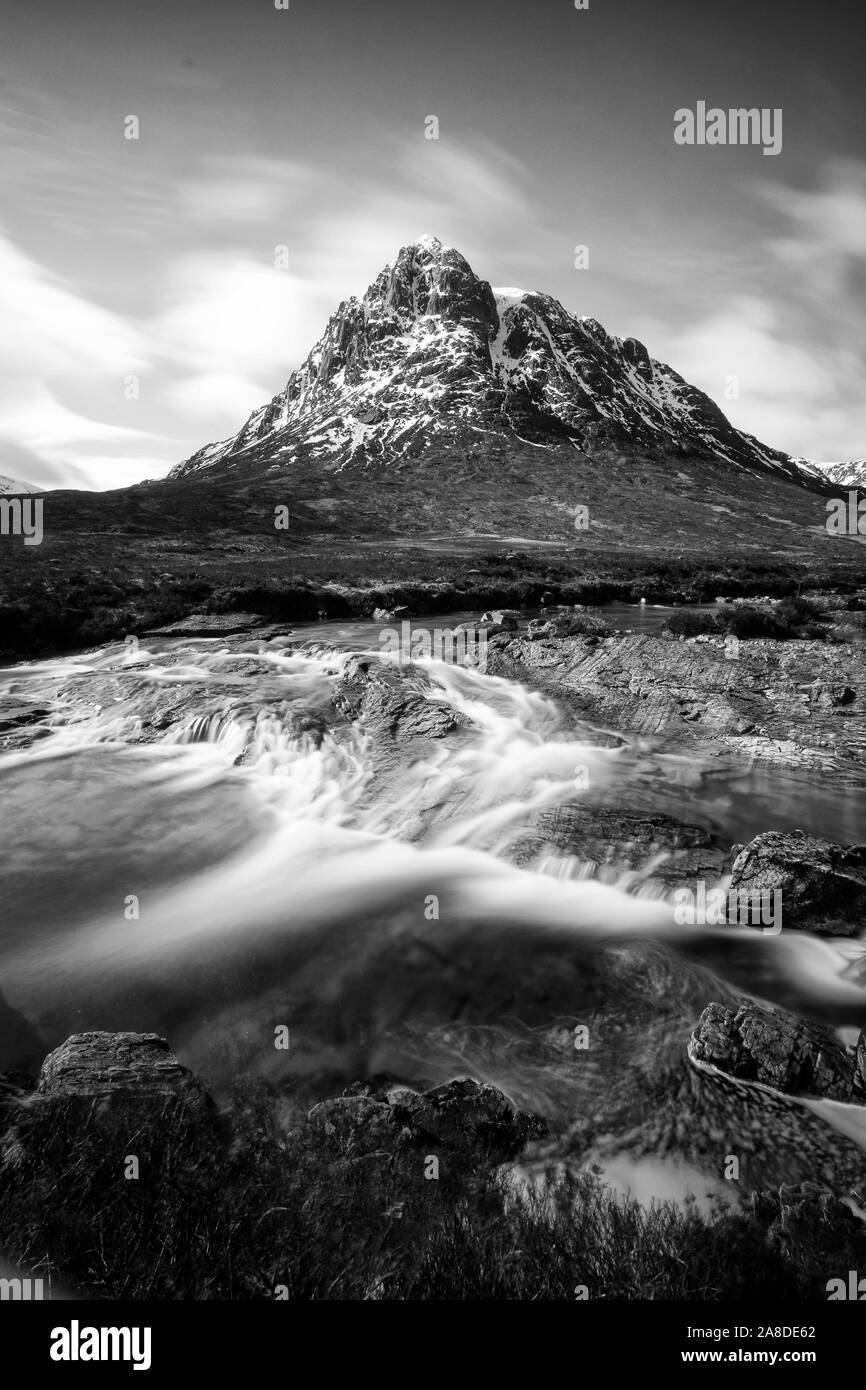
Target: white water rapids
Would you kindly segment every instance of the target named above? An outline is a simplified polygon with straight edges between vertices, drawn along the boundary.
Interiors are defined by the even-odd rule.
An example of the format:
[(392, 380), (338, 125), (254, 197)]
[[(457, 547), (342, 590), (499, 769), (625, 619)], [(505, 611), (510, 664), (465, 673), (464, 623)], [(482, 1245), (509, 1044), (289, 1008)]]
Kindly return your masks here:
[[(444, 738), (384, 751), (332, 705), (334, 685), (351, 656), (317, 645), (234, 640), (155, 641), (134, 653), (117, 646), (67, 659), (22, 665), (0, 673), (0, 796), (5, 854), (0, 883), (0, 1069), (33, 1065), (68, 1034), (98, 1027), (165, 1033), (181, 1057), (218, 1087), (236, 1074), (354, 1077), (385, 1072), (422, 1083), (469, 1071), (543, 1107), (552, 1103), (525, 1042), (560, 1020), (569, 1026), (598, 1006), (596, 953), (611, 945), (658, 942), (682, 959), (684, 977), (701, 970), (762, 997), (841, 1025), (866, 1022), (866, 994), (840, 975), (844, 963), (833, 947), (801, 933), (676, 926), (670, 903), (640, 893), (640, 873), (594, 875), (586, 863), (544, 845), (520, 868), (508, 856), (539, 808), (587, 801), (708, 818), (727, 834), (743, 774), (578, 725), (553, 701), (509, 681), (435, 661), (405, 673), (423, 698), (451, 706), (470, 721)], [(277, 1053), (273, 1035), (280, 1024), (290, 1029), (291, 1049)]]

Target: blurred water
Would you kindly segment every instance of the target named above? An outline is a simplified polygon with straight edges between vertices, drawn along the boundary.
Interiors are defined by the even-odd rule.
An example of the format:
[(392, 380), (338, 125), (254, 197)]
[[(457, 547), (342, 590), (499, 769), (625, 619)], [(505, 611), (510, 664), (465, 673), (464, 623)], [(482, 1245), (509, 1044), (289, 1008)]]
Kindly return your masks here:
[[(136, 652), (120, 647), (0, 671), (0, 717), (35, 715), (40, 738), (0, 753), (0, 796), (5, 851), (0, 885), (0, 1068), (38, 1063), (45, 1049), (82, 1028), (129, 1028), (165, 1032), (184, 1057), (219, 1082), (233, 1070), (275, 1072), (274, 1027), (295, 1025), (304, 1041), (291, 1065), (350, 1075), (387, 1066), (406, 1075), (448, 1076), (459, 1062), (528, 1098), (541, 1080), (515, 1045), (523, 1030), (596, 1003), (590, 959), (599, 946), (634, 940), (661, 942), (681, 954), (684, 971), (701, 970), (840, 1023), (866, 1020), (866, 994), (838, 977), (844, 962), (831, 946), (792, 932), (775, 939), (747, 930), (676, 927), (669, 904), (626, 892), (627, 880), (590, 881), (578, 861), (542, 855), (526, 870), (509, 863), (511, 845), (540, 808), (586, 800), (670, 813), (709, 825), (722, 842), (744, 839), (760, 828), (803, 826), (846, 841), (863, 821), (864, 793), (831, 791), (799, 778), (657, 749), (647, 742), (578, 724), (556, 702), (512, 682), (441, 662), (423, 662), (406, 674), (421, 699), (448, 705), (472, 722), (402, 758), (384, 754), (333, 705), (334, 683), (366, 634), (353, 625), (340, 650), (287, 640), (155, 640)], [(466, 1038), (475, 1025), (489, 1031), (473, 1053)]]

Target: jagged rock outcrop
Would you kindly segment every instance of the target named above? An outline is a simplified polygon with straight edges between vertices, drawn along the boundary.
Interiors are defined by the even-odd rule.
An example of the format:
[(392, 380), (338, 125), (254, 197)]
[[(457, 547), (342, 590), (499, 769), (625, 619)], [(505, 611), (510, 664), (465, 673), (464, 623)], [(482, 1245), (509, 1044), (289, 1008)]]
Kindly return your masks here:
[(653, 366), (647, 350), (644, 344), (632, 336), (623, 340), (623, 352), (629, 362), (646, 378), (651, 378), (653, 374)]
[(583, 454), (622, 448), (722, 458), (737, 467), (774, 472), (806, 486), (806, 475), (784, 455), (733, 428), (716, 404), (665, 365), (651, 359), (645, 346), (634, 338), (619, 340), (591, 318), (574, 316), (548, 294), (495, 288), (475, 274), (460, 252), (429, 236), (401, 249), (393, 266), (383, 269), (360, 300), (353, 297), (340, 305), (319, 341), (279, 394), (256, 411), (232, 439), (206, 446), (173, 470), (175, 479), (271, 460), (275, 469), (299, 459), (327, 462), (330, 468), (417, 456), (445, 444), (472, 451), (491, 433), (537, 441), (570, 439)]
[(689, 1055), (696, 1061), (709, 1064), (740, 1080), (762, 1083), (784, 1093), (818, 1095), (840, 1100), (866, 1100), (866, 1075), (862, 1072), (857, 1053), (842, 1046), (831, 1028), (803, 1020), (783, 1011), (749, 1003), (735, 1009), (713, 1002), (704, 1010), (692, 1037)]
[(780, 890), (785, 927), (832, 935), (860, 936), (866, 928), (866, 845), (842, 846), (796, 829), (789, 832), (769, 831), (758, 835), (746, 846), (734, 845), (731, 888), (742, 894), (754, 895)]

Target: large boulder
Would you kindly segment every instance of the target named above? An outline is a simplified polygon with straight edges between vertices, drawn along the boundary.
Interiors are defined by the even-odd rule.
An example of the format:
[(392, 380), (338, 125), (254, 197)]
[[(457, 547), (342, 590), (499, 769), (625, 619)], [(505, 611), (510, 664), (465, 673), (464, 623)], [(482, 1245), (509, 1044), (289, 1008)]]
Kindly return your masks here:
[(758, 835), (747, 846), (735, 845), (731, 889), (743, 894), (758, 894), (780, 890), (783, 926), (819, 933), (858, 937), (866, 924), (866, 844), (844, 847), (796, 829), (790, 832), (769, 831)]
[(538, 1117), (516, 1109), (504, 1094), (491, 1085), (462, 1077), (422, 1093), (404, 1087), (392, 1088), (386, 1096), (394, 1121), (410, 1134), (414, 1143), (454, 1149), (476, 1148), (488, 1155), (504, 1159), (513, 1156), (531, 1139), (545, 1133), (545, 1125)]
[(382, 607), (375, 607), (373, 614), (373, 618), (374, 622), (390, 623), (410, 618), (410, 611), (408, 606), (400, 605), (389, 609)]
[(864, 1099), (864, 1085), (854, 1053), (844, 1048), (830, 1028), (804, 1021), (786, 1012), (749, 1003), (736, 1009), (712, 1002), (703, 1012), (692, 1037), (689, 1052), (693, 1060), (711, 1065), (740, 1080), (762, 1083), (784, 1093), (817, 1095), (842, 1100)]
[(206, 1093), (200, 1081), (179, 1062), (166, 1040), (155, 1033), (140, 1034), (128, 1032), (86, 1032), (71, 1036), (45, 1058), (37, 1081), (36, 1094), (43, 1099), (88, 1098), (110, 1098), (181, 1101), (198, 1105), (206, 1104)]
[(171, 1162), (188, 1162), (191, 1167), (214, 1154), (225, 1135), (223, 1121), (203, 1084), (178, 1060), (165, 1039), (156, 1034), (89, 1032), (71, 1036), (45, 1058), (34, 1087), (15, 1075), (4, 1077), (0, 1094), (0, 1182), (5, 1174), (46, 1172), (56, 1165), (65, 1172), (79, 1172), (84, 1164), (95, 1182), (95, 1167), (107, 1162), (115, 1176), (130, 1153), (152, 1172)]
[(496, 610), (485, 611), (481, 619), (482, 624), (489, 624), (496, 627), (498, 631), (517, 631), (521, 615), (518, 611), (509, 609), (494, 609)]
[(454, 729), (467, 726), (470, 720), (440, 699), (427, 698), (423, 692), (428, 688), (423, 676), (413, 671), (410, 677), (402, 668), (356, 656), (347, 663), (335, 686), (335, 704), (347, 718), (361, 720), (368, 732), (374, 735), (403, 742), (415, 738), (440, 738)]
[(560, 608), (547, 618), (536, 618), (529, 621), (528, 628), (528, 636), (531, 641), (547, 638), (559, 639), (573, 636), (600, 637), (609, 635), (611, 630), (605, 619), (601, 615), (576, 606), (574, 609)]
[(351, 1152), (381, 1145), (388, 1148), (428, 1150), (469, 1166), (511, 1158), (531, 1140), (544, 1134), (547, 1128), (538, 1117), (516, 1109), (504, 1094), (491, 1085), (462, 1077), (422, 1093), (401, 1085), (379, 1090), (369, 1086), (354, 1086), (341, 1096), (316, 1105), (309, 1118), (321, 1124)]

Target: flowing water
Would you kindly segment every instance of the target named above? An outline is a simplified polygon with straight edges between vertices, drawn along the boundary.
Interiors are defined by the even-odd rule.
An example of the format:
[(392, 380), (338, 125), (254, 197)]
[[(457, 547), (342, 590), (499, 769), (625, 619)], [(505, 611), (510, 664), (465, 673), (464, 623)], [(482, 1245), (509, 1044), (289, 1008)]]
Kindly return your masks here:
[[(735, 985), (841, 1025), (866, 1021), (866, 994), (842, 976), (844, 959), (832, 946), (793, 931), (774, 937), (746, 929), (676, 926), (670, 904), (646, 890), (644, 871), (603, 870), (541, 843), (521, 868), (512, 862), (516, 842), (530, 832), (539, 809), (578, 802), (663, 811), (709, 826), (723, 846), (766, 828), (802, 826), (847, 841), (864, 812), (863, 793), (838, 791), (727, 761), (661, 750), (645, 740), (583, 725), (556, 702), (518, 684), (445, 662), (422, 661), (402, 674), (422, 699), (453, 707), (469, 721), (441, 739), (387, 747), (342, 714), (333, 694), (355, 650), (376, 649), (364, 625), (331, 625), (281, 639), (155, 639), (135, 652), (118, 645), (64, 659), (22, 665), (0, 672), (0, 795), (5, 853), (0, 881), (0, 1068), (36, 1067), (46, 1051), (73, 1032), (98, 1028), (158, 1031), (220, 1093), (236, 1076), (263, 1075), (279, 1083), (336, 1086), (366, 1075), (390, 1075), (420, 1086), (467, 1073), (498, 1083), (518, 1101), (564, 1121), (599, 1070), (592, 1060), (577, 1073), (570, 1034), (578, 1021), (604, 1013), (618, 1017), (619, 1055), (683, 1050), (688, 1026), (704, 1003)], [(274, 1047), (280, 1027), (289, 1028), (289, 1050)]]

